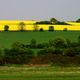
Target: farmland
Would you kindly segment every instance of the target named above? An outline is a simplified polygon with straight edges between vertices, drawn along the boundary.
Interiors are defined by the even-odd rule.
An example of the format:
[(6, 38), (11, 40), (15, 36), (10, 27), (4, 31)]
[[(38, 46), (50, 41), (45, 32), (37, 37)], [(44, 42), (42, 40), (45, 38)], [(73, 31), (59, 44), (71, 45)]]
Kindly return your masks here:
[(3, 48), (9, 48), (12, 44), (13, 43), (16, 41), (18, 41), (22, 43), (27, 44), (29, 43), (31, 39), (36, 39), (38, 43), (47, 42), (51, 39), (54, 39), (59, 37), (64, 39), (68, 39), (72, 41), (77, 41), (78, 36), (80, 35), (80, 31), (58, 31), (50, 32), (46, 31), (42, 32), (36, 31), (37, 32), (32, 31), (28, 31), (26, 32), (0, 32), (0, 47)]
[[(4, 30), (6, 24), (9, 28), (7, 29), (10, 31), (19, 31), (20, 29), (20, 23), (24, 23), (25, 25), (24, 26), (24, 30), (29, 31), (30, 29), (30, 31), (34, 30), (35, 23), (39, 21), (29, 20), (31, 21), (25, 20), (0, 20), (0, 31), (4, 31)], [(54, 30), (64, 30), (66, 28), (69, 30), (75, 30), (73, 31), (80, 30), (80, 23), (78, 22), (65, 22), (68, 23), (64, 25), (62, 24), (36, 24), (38, 30), (40, 30), (40, 28), (43, 28), (43, 30), (49, 30), (49, 27), (52, 26), (54, 27)], [(68, 24), (70, 25), (67, 25)]]
[(63, 79), (68, 80), (79, 80), (80, 78), (80, 68), (78, 67), (58, 67), (44, 66), (40, 66), (42, 67), (38, 66), (31, 67), (25, 66), (21, 66), (15, 67), (13, 66), (9, 67), (11, 66), (7, 66), (3, 67), (0, 67), (0, 80), (65, 80)]
[[(62, 58), (64, 63), (64, 66), (59, 66), (53, 63), (53, 65), (50, 64), (50, 67), (49, 64), (37, 65), (38, 66), (28, 65), (27, 67), (27, 64), (19, 65), (3, 64), (6, 66), (0, 66), (0, 80), (65, 80), (63, 79), (68, 80), (79, 80), (80, 78), (80, 68), (78, 65), (77, 67), (75, 63), (72, 64), (72, 66), (70, 67), (66, 66), (67, 67), (63, 67), (68, 63), (65, 63), (66, 58), (65, 60), (65, 58), (63, 59), (64, 55), (63, 57), (61, 56), (58, 56), (57, 54), (56, 58), (59, 58), (60, 57), (60, 61)], [(4, 47), (8, 48), (16, 41), (18, 41), (22, 43), (26, 44), (30, 43), (31, 39), (33, 39), (37, 40), (37, 43), (47, 42), (52, 39), (59, 38), (59, 37), (64, 39), (68, 39), (74, 42), (75, 41), (79, 40), (77, 39), (80, 35), (80, 31), (52, 31), (54, 32), (44, 31), (41, 32), (37, 31), (32, 31), (20, 32), (16, 31), (18, 32), (12, 32), (6, 31), (8, 32), (4, 31), (6, 32), (0, 32), (0, 47), (2, 48), (6, 48)], [(76, 63), (77, 59), (80, 59), (79, 57), (73, 59), (71, 57), (67, 59), (70, 59), (71, 63), (75, 61)], [(14, 52), (15, 54), (16, 52), (14, 51), (12, 52), (10, 52), (10, 54)], [(8, 58), (9, 62), (11, 59), (12, 58)], [(14, 59), (12, 60), (18, 60), (16, 59), (18, 58)], [(3, 63), (2, 59), (1, 57), (1, 60)], [(29, 58), (26, 58), (23, 60), (27, 59)], [(74, 64), (74, 66), (73, 68), (73, 64)], [(76, 55), (79, 56), (80, 56), (80, 55)], [(18, 52), (17, 54), (19, 54)], [(5, 59), (7, 59), (6, 57)], [(45, 59), (47, 59), (46, 57)], [(49, 57), (48, 59), (50, 59)], [(37, 60), (36, 62), (38, 62)], [(61, 61), (60, 63), (62, 63)], [(53, 58), (54, 60), (54, 57)]]

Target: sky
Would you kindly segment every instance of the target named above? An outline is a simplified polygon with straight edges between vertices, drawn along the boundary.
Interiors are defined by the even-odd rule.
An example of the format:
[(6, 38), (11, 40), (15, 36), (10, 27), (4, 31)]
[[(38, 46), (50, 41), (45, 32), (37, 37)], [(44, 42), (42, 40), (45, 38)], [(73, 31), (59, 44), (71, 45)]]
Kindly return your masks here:
[(80, 18), (80, 8), (79, 10), (80, 6), (80, 0), (0, 0), (0, 20), (5, 20), (3, 19), (8, 20), (50, 20), (51, 18), (55, 18), (61, 21), (73, 21), (79, 18)]

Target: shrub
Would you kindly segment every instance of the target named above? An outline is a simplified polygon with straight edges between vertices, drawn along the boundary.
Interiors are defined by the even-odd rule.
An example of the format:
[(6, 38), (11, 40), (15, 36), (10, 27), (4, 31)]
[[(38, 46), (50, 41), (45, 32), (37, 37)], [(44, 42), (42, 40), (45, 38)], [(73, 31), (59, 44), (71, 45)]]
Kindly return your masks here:
[(69, 29), (65, 28), (64, 27), (63, 31), (67, 31)]
[(80, 18), (79, 18), (75, 21), (78, 22), (80, 23)]
[(54, 40), (51, 40), (50, 38), (49, 42), (48, 42), (50, 47), (54, 45)]
[(80, 35), (78, 38), (78, 43), (80, 47)]
[(5, 54), (4, 53), (2, 49), (0, 49), (0, 65), (3, 65), (4, 63)]
[(9, 26), (7, 25), (4, 26), (4, 31), (9, 31)]
[(65, 51), (65, 55), (70, 57), (74, 57), (75, 56), (80, 55), (80, 51), (79, 47), (72, 47), (74, 48), (70, 47), (72, 48), (67, 48)]
[(36, 24), (53, 24), (49, 21), (39, 21), (41, 22), (36, 22)]
[(54, 27), (53, 26), (49, 26), (49, 31), (54, 31)]
[(23, 45), (19, 42), (17, 41), (13, 43), (11, 47), (15, 49), (17, 49), (21, 47), (23, 47)]
[(19, 25), (19, 29), (21, 32), (25, 31), (25, 23), (24, 22), (20, 22)]
[(54, 47), (59, 48), (65, 48), (67, 46), (64, 39), (60, 38), (56, 38), (54, 41)]
[(7, 64), (25, 64), (29, 63), (29, 62), (32, 58), (34, 55), (33, 51), (29, 49), (25, 48), (20, 48), (16, 49), (12, 48), (8, 50), (5, 50), (5, 59)]
[(40, 30), (41, 32), (44, 31), (43, 28), (40, 28), (39, 32)]
[(45, 47), (44, 46), (42, 43), (38, 43), (37, 46), (37, 48), (41, 49)]
[(38, 31), (39, 26), (36, 24), (34, 24), (34, 31)]
[(30, 48), (36, 48), (37, 44), (37, 41), (34, 39), (33, 38), (30, 42)]

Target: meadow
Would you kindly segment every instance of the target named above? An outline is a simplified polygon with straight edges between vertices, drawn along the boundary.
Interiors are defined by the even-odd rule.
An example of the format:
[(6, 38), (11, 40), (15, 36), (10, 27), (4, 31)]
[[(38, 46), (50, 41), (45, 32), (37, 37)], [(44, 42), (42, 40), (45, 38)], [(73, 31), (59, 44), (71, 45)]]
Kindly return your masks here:
[[(80, 78), (80, 67), (76, 66), (72, 67), (74, 66), (69, 67), (65, 67), (54, 65), (55, 66), (44, 65), (46, 64), (42, 65), (36, 65), (38, 66), (29, 65), (11, 65), (6, 64), (5, 66), (0, 66), (0, 80), (65, 80), (63, 79), (68, 80), (79, 80)], [(59, 37), (64, 39), (68, 39), (72, 41), (77, 41), (79, 36), (80, 36), (80, 31), (52, 31), (54, 32), (45, 31), (41, 32), (37, 31), (32, 31), (20, 32), (16, 31), (18, 32), (11, 32), (7, 31), (9, 32), (0, 32), (0, 47), (3, 48), (7, 48), (11, 47), (12, 44), (16, 41), (18, 41), (22, 43), (26, 44), (30, 43), (31, 39), (36, 39), (38, 43), (47, 42), (51, 39), (59, 38)]]
[(58, 67), (44, 66), (30, 66), (32, 67), (28, 66), (15, 66), (17, 67), (13, 66), (5, 66), (3, 67), (4, 66), (0, 67), (0, 80), (65, 80), (63, 79), (68, 80), (79, 80), (80, 78), (80, 67)]
[(7, 48), (11, 47), (11, 46), (14, 42), (18, 41), (22, 43), (26, 44), (30, 43), (31, 39), (36, 39), (38, 43), (47, 42), (51, 39), (54, 40), (52, 39), (59, 38), (68, 39), (72, 41), (77, 41), (78, 36), (80, 35), (80, 31), (55, 31), (51, 32), (47, 31), (42, 32), (36, 31), (27, 31), (25, 32), (0, 32), (0, 47), (3, 48)]

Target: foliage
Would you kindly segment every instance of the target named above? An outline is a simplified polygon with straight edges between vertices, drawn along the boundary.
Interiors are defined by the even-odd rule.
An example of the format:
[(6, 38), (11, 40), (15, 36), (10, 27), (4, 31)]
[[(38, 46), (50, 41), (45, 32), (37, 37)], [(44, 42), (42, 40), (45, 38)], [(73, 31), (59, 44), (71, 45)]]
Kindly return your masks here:
[(65, 22), (62, 22), (58, 21), (54, 24), (59, 25), (71, 25)]
[(49, 21), (39, 21), (41, 22), (36, 22), (36, 24), (53, 24)]
[(9, 31), (9, 26), (7, 25), (4, 26), (4, 31)]
[[(68, 40), (66, 40), (62, 38), (57, 38), (52, 40), (48, 40), (50, 41), (48, 42), (37, 43), (36, 39), (32, 39), (30, 42), (30, 44), (25, 44), (27, 45), (20, 43), (22, 42), (15, 41), (17, 42), (14, 42), (10, 48), (2, 49), (0, 49), (0, 65), (7, 64), (55, 64), (55, 63), (62, 66), (71, 65), (69, 64), (79, 65), (80, 67), (80, 44), (79, 44), (80, 42), (79, 37), (80, 39), (80, 35), (77, 40), (77, 42), (74, 42), (67, 39)], [(34, 49), (37, 50), (35, 53)], [(30, 46), (25, 46), (28, 45)]]
[(78, 38), (78, 43), (80, 47), (80, 35)]
[(59, 21), (57, 19), (53, 18), (51, 18), (50, 21), (52, 24), (55, 24)]
[(39, 26), (35, 23), (34, 26), (34, 31), (38, 31)]
[(42, 21), (34, 23), (37, 25), (39, 24), (43, 24), (56, 25), (71, 25), (69, 24), (68, 23), (59, 21), (54, 18), (53, 18), (49, 21)]
[(63, 31), (67, 31), (69, 29), (65, 28), (64, 27)]
[(76, 20), (76, 22), (80, 22), (80, 18)]
[(17, 41), (13, 43), (11, 47), (14, 49), (19, 49), (17, 48), (22, 47), (22, 44), (20, 42)]
[(6, 49), (4, 50), (5, 56), (5, 60), (7, 64), (23, 64), (28, 63), (30, 59), (34, 56), (34, 54), (32, 50), (22, 46), (21, 43), (17, 42), (13, 43), (12, 48), (8, 49)]
[(56, 38), (54, 41), (54, 46), (57, 48), (65, 48), (66, 46), (65, 40), (61, 38)]
[(30, 42), (30, 48), (36, 48), (37, 44), (37, 41), (34, 39), (33, 38)]
[(44, 31), (43, 27), (42, 29), (41, 27), (39, 31), (41, 32)]
[(24, 22), (20, 22), (19, 25), (19, 30), (21, 31), (25, 31), (25, 23)]
[(49, 26), (49, 31), (54, 31), (54, 26)]

